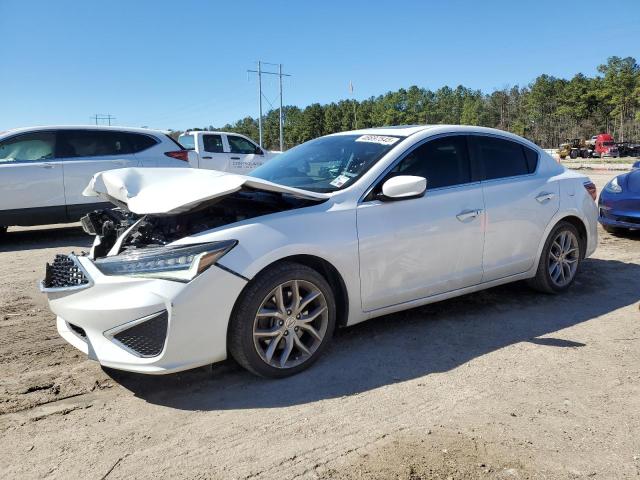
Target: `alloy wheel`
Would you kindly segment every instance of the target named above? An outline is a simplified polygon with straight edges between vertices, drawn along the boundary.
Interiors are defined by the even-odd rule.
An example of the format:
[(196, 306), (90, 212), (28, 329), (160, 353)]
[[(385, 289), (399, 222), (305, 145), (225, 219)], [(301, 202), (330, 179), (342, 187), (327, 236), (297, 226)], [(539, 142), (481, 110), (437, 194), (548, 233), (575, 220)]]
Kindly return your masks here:
[(552, 282), (559, 287), (563, 287), (569, 284), (573, 279), (577, 269), (579, 258), (579, 243), (577, 238), (573, 232), (567, 230), (563, 230), (558, 233), (550, 247), (548, 258), (548, 271)]
[(270, 366), (281, 369), (291, 368), (301, 364), (313, 356), (322, 343), (328, 327), (328, 309), (325, 297), (319, 288), (311, 282), (303, 280), (290, 280), (277, 286), (264, 298), (256, 314), (253, 325), (253, 342), (256, 350), (262, 360)]

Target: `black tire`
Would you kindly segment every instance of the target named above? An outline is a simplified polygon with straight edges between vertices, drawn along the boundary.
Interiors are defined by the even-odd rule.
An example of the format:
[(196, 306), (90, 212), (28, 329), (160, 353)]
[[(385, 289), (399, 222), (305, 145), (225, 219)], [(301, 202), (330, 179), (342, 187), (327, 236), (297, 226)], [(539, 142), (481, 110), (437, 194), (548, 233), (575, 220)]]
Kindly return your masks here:
[[(311, 366), (321, 355), (326, 348), (333, 335), (336, 322), (336, 308), (334, 294), (330, 286), (323, 276), (311, 268), (294, 262), (282, 262), (262, 272), (251, 281), (243, 291), (234, 308), (228, 331), (228, 344), (229, 352), (239, 364), (256, 375), (271, 378), (282, 378), (296, 374)], [(263, 302), (277, 286), (292, 280), (300, 280), (311, 283), (323, 293), (327, 308), (327, 318), (326, 331), (316, 350), (301, 364), (286, 368), (278, 368), (267, 363), (259, 354), (254, 343), (253, 329), (257, 312)]]
[(578, 151), (576, 150), (571, 150), (569, 155), (571, 159), (576, 159), (578, 156)]
[[(578, 272), (580, 264), (584, 254), (585, 247), (575, 226), (568, 222), (564, 221), (560, 221), (553, 229), (550, 233), (543, 248), (538, 265), (536, 276), (527, 281), (530, 287), (543, 293), (556, 294), (566, 291), (573, 283)], [(558, 286), (552, 279), (549, 270), (549, 261), (552, 244), (556, 238), (562, 231), (569, 231), (576, 237), (579, 250), (577, 256), (577, 263), (575, 272), (569, 283), (563, 286)]]
[(0, 238), (6, 236), (8, 228), (7, 226), (1, 226), (0, 224)]
[(589, 151), (587, 150), (583, 150), (581, 153), (581, 157), (585, 159), (588, 158), (589, 158)]

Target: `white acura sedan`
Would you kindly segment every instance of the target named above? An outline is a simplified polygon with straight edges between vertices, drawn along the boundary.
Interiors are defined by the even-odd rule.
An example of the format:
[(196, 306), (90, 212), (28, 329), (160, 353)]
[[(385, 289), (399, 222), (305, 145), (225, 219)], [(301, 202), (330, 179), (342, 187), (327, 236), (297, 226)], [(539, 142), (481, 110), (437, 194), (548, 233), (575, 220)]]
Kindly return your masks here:
[(572, 284), (582, 260), (594, 252), (597, 244), (595, 186), (584, 176), (564, 168), (534, 144), (518, 136), (492, 129), (458, 126), (411, 126), (346, 132), (315, 139), (286, 152), (246, 176), (190, 169), (119, 169), (96, 174), (84, 193), (112, 201), (123, 211), (117, 222), (109, 214), (84, 219), (89, 231), (100, 232), (89, 255), (58, 255), (48, 268), (41, 287), (57, 317), (57, 329), (66, 340), (106, 367), (160, 375), (220, 361), (230, 355), (250, 371), (266, 377), (284, 377), (308, 368), (326, 348), (337, 326), (352, 325), (367, 319), (518, 280), (528, 280), (533, 287), (547, 293), (561, 293)]

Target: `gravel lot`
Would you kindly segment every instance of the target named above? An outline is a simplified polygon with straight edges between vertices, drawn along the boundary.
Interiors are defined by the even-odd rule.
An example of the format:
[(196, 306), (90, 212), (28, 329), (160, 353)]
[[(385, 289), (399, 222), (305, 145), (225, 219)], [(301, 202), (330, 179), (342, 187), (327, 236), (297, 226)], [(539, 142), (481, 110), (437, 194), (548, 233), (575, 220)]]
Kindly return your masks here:
[[(0, 478), (257, 478), (400, 478), (404, 479), (547, 478), (640, 478), (640, 235), (613, 237), (600, 230), (600, 246), (594, 257), (586, 261), (570, 293), (555, 297), (534, 293), (522, 284), (510, 285), (374, 320), (339, 332), (329, 351), (313, 369), (292, 378), (277, 381), (258, 379), (230, 362), (171, 376), (147, 377), (104, 370), (60, 339), (43, 296), (35, 289), (45, 263), (57, 252), (81, 251), (91, 240), (75, 226), (56, 226), (44, 229), (14, 229), (0, 249)], [(612, 174), (590, 174), (600, 190)]]

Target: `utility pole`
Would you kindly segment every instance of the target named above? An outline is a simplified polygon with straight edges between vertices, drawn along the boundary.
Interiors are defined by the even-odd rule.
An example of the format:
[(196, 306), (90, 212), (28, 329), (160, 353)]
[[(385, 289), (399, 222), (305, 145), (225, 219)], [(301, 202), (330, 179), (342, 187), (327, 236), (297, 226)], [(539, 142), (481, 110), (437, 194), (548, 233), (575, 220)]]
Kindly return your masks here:
[[(261, 83), (263, 74), (276, 75), (279, 77), (279, 95), (280, 99), (279, 118), (279, 125), (280, 147), (282, 152), (284, 149), (283, 122), (283, 96), (282, 77), (288, 77), (292, 75), (282, 73), (282, 64), (277, 64), (259, 61), (257, 62), (259, 70), (246, 70), (250, 73), (257, 73), (258, 77), (259, 114), (258, 122), (259, 132), (259, 144), (262, 148), (263, 141), (262, 120), (262, 100), (263, 96)], [(262, 64), (267, 65), (278, 66), (278, 72), (262, 71)]]
[(282, 79), (282, 64), (279, 64), (278, 74), (279, 78), (279, 90), (280, 94), (279, 99), (280, 99), (279, 114), (279, 135), (280, 151), (284, 151), (283, 127), (283, 102)]
[(94, 119), (95, 123), (96, 127), (97, 126), (99, 121), (107, 121), (109, 126), (111, 126), (111, 120), (115, 120), (117, 118), (116, 117), (110, 114), (94, 114), (94, 115), (90, 117), (90, 118)]

